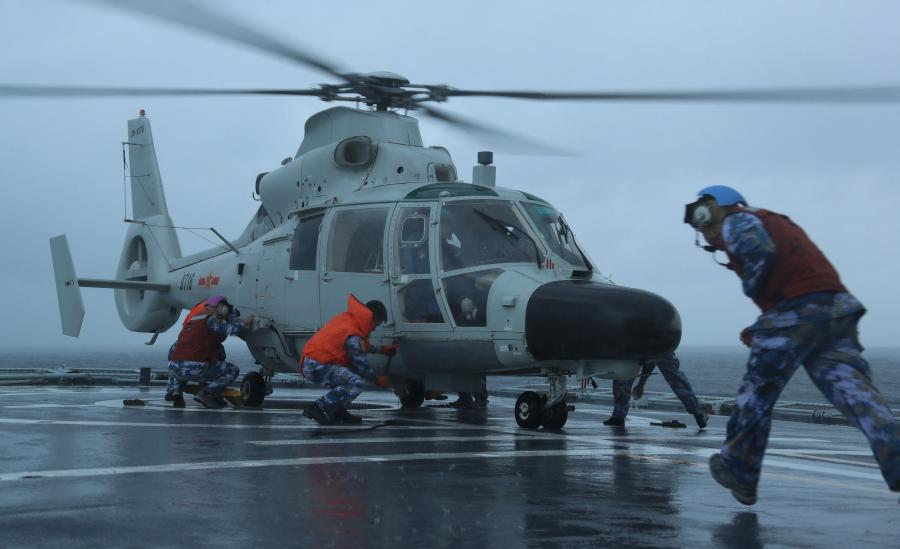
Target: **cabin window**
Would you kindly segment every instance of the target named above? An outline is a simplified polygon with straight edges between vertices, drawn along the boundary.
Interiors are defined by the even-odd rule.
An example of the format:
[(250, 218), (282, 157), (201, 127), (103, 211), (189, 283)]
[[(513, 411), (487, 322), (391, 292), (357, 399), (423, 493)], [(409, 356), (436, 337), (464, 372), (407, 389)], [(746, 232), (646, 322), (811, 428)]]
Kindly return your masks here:
[(290, 257), (289, 268), (293, 270), (312, 271), (316, 270), (317, 245), (319, 232), (324, 214), (317, 215), (301, 218), (295, 230), (291, 247), (291, 253)]
[(554, 253), (561, 257), (571, 265), (581, 269), (588, 269), (585, 260), (576, 243), (574, 235), (562, 216), (552, 207), (546, 204), (521, 203), (523, 207)]
[(444, 320), (439, 307), (431, 279), (415, 279), (403, 287), (398, 293), (398, 297), (403, 321), (409, 323), (443, 323)]
[(466, 201), (446, 204), (441, 208), (440, 227), (441, 266), (444, 272), (464, 268), (491, 264), (512, 263), (528, 263), (535, 264), (540, 261), (540, 252), (534, 235), (527, 229), (528, 224), (518, 213), (511, 203), (502, 201)]
[(430, 259), (428, 237), (428, 232), (431, 209), (427, 207), (401, 208), (398, 220), (396, 251), (399, 270), (400, 274), (429, 274), (431, 271), (429, 263)]
[(487, 325), (486, 311), (489, 291), (496, 278), (503, 272), (500, 268), (490, 270), (473, 272), (445, 278), (443, 284), (450, 311), (456, 325), (462, 327), (478, 327)]
[(326, 271), (361, 273), (384, 273), (383, 251), (384, 245), (384, 233), (388, 212), (388, 208), (365, 208), (339, 211), (334, 216), (327, 250), (326, 263)]

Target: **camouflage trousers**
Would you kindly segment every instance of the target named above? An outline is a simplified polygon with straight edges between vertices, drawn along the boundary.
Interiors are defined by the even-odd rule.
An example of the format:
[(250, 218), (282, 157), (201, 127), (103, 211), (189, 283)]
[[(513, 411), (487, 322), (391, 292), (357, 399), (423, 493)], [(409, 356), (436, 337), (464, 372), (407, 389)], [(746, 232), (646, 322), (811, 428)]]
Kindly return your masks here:
[[(657, 367), (673, 391), (683, 404), (688, 413), (696, 415), (703, 411), (686, 376), (680, 369), (677, 359), (656, 362)], [(613, 381), (614, 409), (611, 417), (624, 419), (628, 413), (635, 379), (624, 381)]]
[(303, 376), (310, 381), (317, 384), (328, 386), (332, 389), (316, 401), (326, 412), (331, 413), (339, 408), (349, 410), (353, 400), (361, 394), (365, 382), (363, 378), (354, 371), (344, 366), (329, 364), (323, 364), (309, 358), (304, 358), (302, 369)]
[(170, 361), (168, 365), (169, 380), (166, 391), (170, 393), (180, 393), (184, 384), (188, 382), (207, 383), (206, 392), (213, 394), (217, 394), (235, 380), (239, 374), (239, 369), (236, 365), (223, 361), (214, 363), (189, 361)]
[(828, 400), (865, 434), (886, 481), (892, 486), (900, 481), (900, 433), (890, 409), (872, 382), (868, 364), (862, 357), (857, 331), (857, 315), (781, 328), (764, 329), (755, 332), (746, 374), (736, 396), (736, 404), (727, 426), (727, 436), (721, 451), (721, 462), (740, 482), (755, 485), (759, 479), (770, 427), (773, 408), (782, 390), (799, 366), (803, 365), (811, 379)]

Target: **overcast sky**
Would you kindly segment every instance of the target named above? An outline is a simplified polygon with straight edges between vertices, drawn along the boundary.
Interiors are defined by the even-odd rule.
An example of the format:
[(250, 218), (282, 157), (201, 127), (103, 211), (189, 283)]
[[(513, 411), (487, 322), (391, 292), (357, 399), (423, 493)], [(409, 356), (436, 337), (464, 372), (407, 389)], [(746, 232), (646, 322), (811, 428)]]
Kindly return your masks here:
[[(740, 190), (751, 204), (786, 213), (802, 225), (837, 267), (844, 281), (870, 310), (860, 326), (864, 346), (895, 346), (900, 333), (898, 280), (900, 223), (900, 106), (766, 106), (542, 103), (511, 100), (459, 98), (443, 108), (580, 153), (562, 159), (495, 154), (499, 184), (543, 196), (563, 212), (602, 272), (618, 283), (655, 291), (672, 301), (682, 313), (685, 344), (736, 345), (738, 330), (754, 321), (758, 311), (741, 293), (739, 280), (693, 246), (693, 231), (682, 222), (683, 205), (708, 184), (727, 184)], [(891, 1), (655, 2), (422, 2), (215, 2), (219, 9), (352, 71), (391, 70), (417, 83), (444, 83), (463, 88), (578, 90), (900, 84), (900, 4)], [(110, 290), (83, 289), (87, 312), (80, 341), (61, 336), (48, 242), (50, 236), (67, 233), (79, 277), (113, 277), (125, 232), (121, 151), (126, 120), (145, 107), (151, 120), (170, 211), (177, 225), (214, 226), (227, 236), (237, 237), (258, 205), (250, 199), (255, 177), (298, 149), (306, 118), (327, 106), (314, 98), (0, 99), (0, 230), (0, 281), (5, 294), (0, 346), (118, 344), (147, 340), (121, 327)], [(92, 3), (0, 0), (0, 79), (1, 83), (140, 86), (305, 87), (328, 81), (327, 75), (224, 41)], [(430, 121), (421, 122), (425, 144), (446, 146), (467, 181), (478, 151), (493, 144)], [(181, 234), (186, 254), (206, 247), (204, 240)], [(160, 338), (163, 344), (177, 335), (172, 330)]]

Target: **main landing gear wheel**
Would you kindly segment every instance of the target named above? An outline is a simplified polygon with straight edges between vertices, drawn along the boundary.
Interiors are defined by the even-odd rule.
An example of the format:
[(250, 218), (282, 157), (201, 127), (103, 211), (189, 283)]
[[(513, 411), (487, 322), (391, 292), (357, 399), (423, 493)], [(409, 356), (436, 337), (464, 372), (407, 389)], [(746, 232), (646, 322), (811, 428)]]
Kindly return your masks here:
[(543, 412), (541, 420), (541, 424), (544, 429), (555, 430), (561, 429), (567, 421), (568, 417), (568, 404), (564, 400), (551, 406), (546, 406)]
[(416, 408), (421, 406), (425, 399), (425, 392), (423, 384), (419, 381), (411, 379), (407, 379), (395, 387), (394, 391), (396, 395), (400, 400), (403, 408)]
[(537, 428), (541, 425), (544, 412), (544, 404), (545, 398), (533, 391), (526, 391), (519, 396), (515, 405), (515, 417), (517, 424), (521, 427), (531, 429)]
[(260, 406), (265, 398), (267, 392), (267, 388), (265, 380), (262, 374), (258, 372), (249, 372), (244, 377), (241, 384), (241, 393), (243, 402), (245, 406)]

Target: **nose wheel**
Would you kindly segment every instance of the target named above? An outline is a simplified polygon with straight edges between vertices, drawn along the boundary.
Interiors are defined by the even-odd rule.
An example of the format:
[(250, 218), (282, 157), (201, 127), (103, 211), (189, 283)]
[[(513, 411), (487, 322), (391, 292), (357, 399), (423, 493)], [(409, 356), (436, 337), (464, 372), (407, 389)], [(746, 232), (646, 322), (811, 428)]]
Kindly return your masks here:
[(534, 429), (540, 427), (544, 408), (544, 402), (546, 398), (533, 391), (526, 391), (519, 396), (515, 405), (515, 418), (518, 425), (523, 428)]
[(514, 413), (517, 424), (522, 428), (533, 429), (540, 427), (550, 430), (561, 429), (567, 421), (569, 411), (574, 410), (574, 406), (569, 405), (565, 400), (566, 392), (565, 384), (566, 380), (565, 376), (559, 375), (551, 375), (547, 377), (551, 388), (546, 396), (533, 391), (523, 392), (516, 401)]
[(241, 384), (241, 394), (243, 402), (245, 406), (260, 406), (267, 395), (267, 384), (263, 375), (259, 372), (249, 372), (244, 377)]

